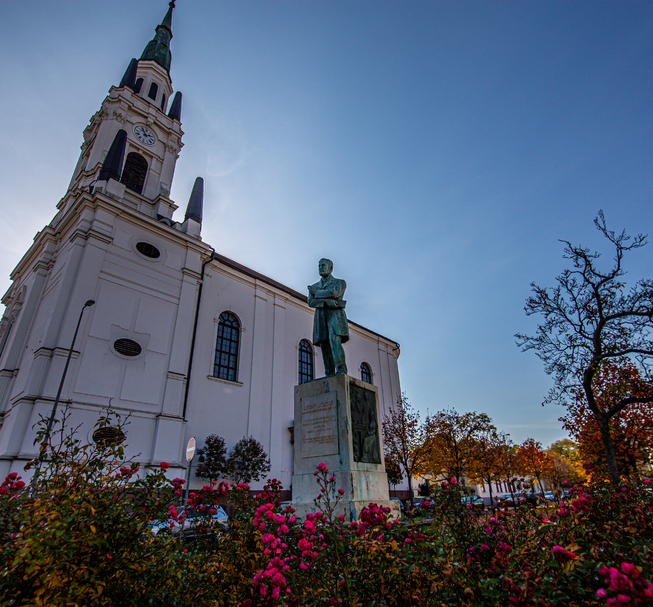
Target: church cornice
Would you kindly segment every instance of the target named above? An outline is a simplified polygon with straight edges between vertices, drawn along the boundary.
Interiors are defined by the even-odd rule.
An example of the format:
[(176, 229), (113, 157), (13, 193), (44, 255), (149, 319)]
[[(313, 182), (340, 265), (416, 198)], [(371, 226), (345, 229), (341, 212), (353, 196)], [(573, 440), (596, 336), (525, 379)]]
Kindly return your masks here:
[[(307, 306), (308, 301), (307, 296), (292, 289), (264, 275), (215, 252), (213, 261), (234, 271), (254, 279), (254, 284), (256, 288), (260, 288), (259, 281), (273, 287), (278, 290), (289, 295), (293, 299), (298, 300)], [(398, 349), (399, 345), (397, 342), (363, 326), (351, 320), (348, 320), (349, 325), (356, 328), (362, 333), (367, 335), (371, 334), (382, 340), (390, 346)], [(274, 293), (274, 291), (269, 292)]]
[(35, 236), (32, 244), (26, 253), (14, 268), (10, 274), (10, 279), (15, 282), (20, 281), (24, 274), (37, 266), (42, 267), (42, 263), (49, 264), (54, 263), (58, 241), (56, 233), (50, 226), (46, 226), (39, 232)]

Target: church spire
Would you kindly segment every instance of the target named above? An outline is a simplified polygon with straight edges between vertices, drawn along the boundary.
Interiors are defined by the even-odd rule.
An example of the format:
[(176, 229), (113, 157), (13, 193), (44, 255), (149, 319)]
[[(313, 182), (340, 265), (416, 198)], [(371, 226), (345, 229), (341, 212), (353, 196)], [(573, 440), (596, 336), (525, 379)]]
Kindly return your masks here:
[(141, 60), (148, 60), (156, 62), (169, 72), (171, 60), (170, 41), (173, 36), (171, 28), (172, 20), (172, 12), (175, 7), (175, 0), (169, 1), (169, 8), (161, 24), (157, 26), (155, 36), (147, 45), (140, 59)]
[(202, 177), (197, 177), (195, 181), (187, 207), (185, 215), (185, 220), (192, 219), (200, 224), (202, 223), (203, 207), (203, 196), (204, 182)]

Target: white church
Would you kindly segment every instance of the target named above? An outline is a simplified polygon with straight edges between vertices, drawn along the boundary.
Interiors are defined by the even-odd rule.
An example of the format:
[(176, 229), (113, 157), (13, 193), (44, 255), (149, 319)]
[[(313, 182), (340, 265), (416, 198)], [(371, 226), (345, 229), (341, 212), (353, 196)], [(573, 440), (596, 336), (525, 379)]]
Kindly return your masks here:
[[(304, 295), (220, 254), (201, 239), (203, 215), (203, 180), (197, 178), (182, 219), (169, 196), (177, 159), (182, 147), (182, 93), (173, 91), (170, 74), (173, 2), (139, 59), (133, 59), (118, 86), (113, 86), (83, 133), (81, 153), (69, 185), (51, 222), (36, 235), (33, 243), (11, 274), (12, 285), (2, 298), (5, 309), (0, 325), (0, 479), (13, 470), (24, 476), (23, 465), (36, 456), (34, 424), (50, 415), (76, 327), (80, 325), (62, 390), (58, 416), (67, 404), (70, 428), (82, 424), (82, 438), (90, 442), (99, 412), (108, 408), (131, 418), (126, 430), (127, 452), (144, 466), (169, 462), (171, 477), (186, 475), (185, 446), (192, 436), (200, 448), (209, 434), (219, 434), (230, 448), (244, 436), (253, 436), (263, 445), (271, 460), (270, 478), (277, 478), (289, 490), (293, 472), (293, 386), (325, 375), (320, 350), (312, 345), (313, 313)], [(350, 340), (344, 345), (349, 374), (377, 386), (382, 416), (401, 394), (398, 368), (399, 344), (349, 320)], [(191, 486), (202, 485), (201, 479), (192, 479)]]

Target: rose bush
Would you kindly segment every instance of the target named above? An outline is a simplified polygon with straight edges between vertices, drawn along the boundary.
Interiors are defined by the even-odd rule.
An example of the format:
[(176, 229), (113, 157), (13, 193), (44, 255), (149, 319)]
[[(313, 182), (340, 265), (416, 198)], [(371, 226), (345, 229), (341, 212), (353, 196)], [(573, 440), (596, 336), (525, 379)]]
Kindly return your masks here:
[[(316, 470), (315, 510), (300, 521), (291, 507), (280, 507), (281, 484), (271, 480), (257, 496), (244, 484), (211, 483), (189, 494), (188, 506), (204, 517), (196, 526), (192, 539), (180, 535), (154, 536), (151, 523), (182, 516), (182, 479), (166, 479), (167, 462), (146, 471), (134, 461), (125, 461), (123, 444), (84, 445), (72, 433), (53, 442), (39, 434), (48, 456), (36, 482), (29, 489), (17, 473), (9, 474), (0, 487), (0, 593), (3, 605), (102, 605), (289, 606), (524, 605), (638, 605), (652, 602), (653, 554), (653, 498), (650, 481), (624, 481), (617, 487), (591, 476), (586, 486), (574, 488), (571, 500), (546, 509), (497, 510), (481, 515), (462, 503), (463, 489), (454, 481), (441, 484), (415, 517), (397, 520), (388, 519), (390, 509), (370, 503), (352, 523), (341, 514), (343, 493), (323, 463)], [(210, 518), (218, 505), (233, 512), (226, 530)], [(98, 425), (117, 424), (110, 413)]]

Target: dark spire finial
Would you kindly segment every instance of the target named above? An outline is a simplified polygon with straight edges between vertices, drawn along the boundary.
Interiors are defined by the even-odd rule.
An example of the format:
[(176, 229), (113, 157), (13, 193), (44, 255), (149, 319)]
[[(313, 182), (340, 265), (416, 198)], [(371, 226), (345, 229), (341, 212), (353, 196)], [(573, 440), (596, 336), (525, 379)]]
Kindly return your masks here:
[(184, 220), (192, 219), (201, 224), (202, 223), (203, 209), (203, 189), (204, 183), (202, 177), (197, 177), (195, 181), (187, 207)]
[(119, 88), (127, 87), (133, 90), (135, 86), (138, 64), (138, 60), (134, 57), (130, 62), (128, 67), (119, 84)]
[(127, 137), (127, 133), (124, 129), (120, 129), (117, 133), (105, 158), (98, 179), (100, 181), (107, 181), (111, 179), (119, 181), (121, 176)]
[(172, 31), (172, 12), (175, 7), (175, 1), (173, 0), (169, 4), (169, 8), (161, 24), (157, 26), (155, 36), (148, 44), (142, 54), (141, 60), (149, 60), (154, 61), (169, 71), (171, 62), (170, 41), (173, 36)]
[(181, 121), (182, 96), (182, 92), (177, 91), (174, 96), (172, 104), (168, 114), (168, 117), (174, 120)]

